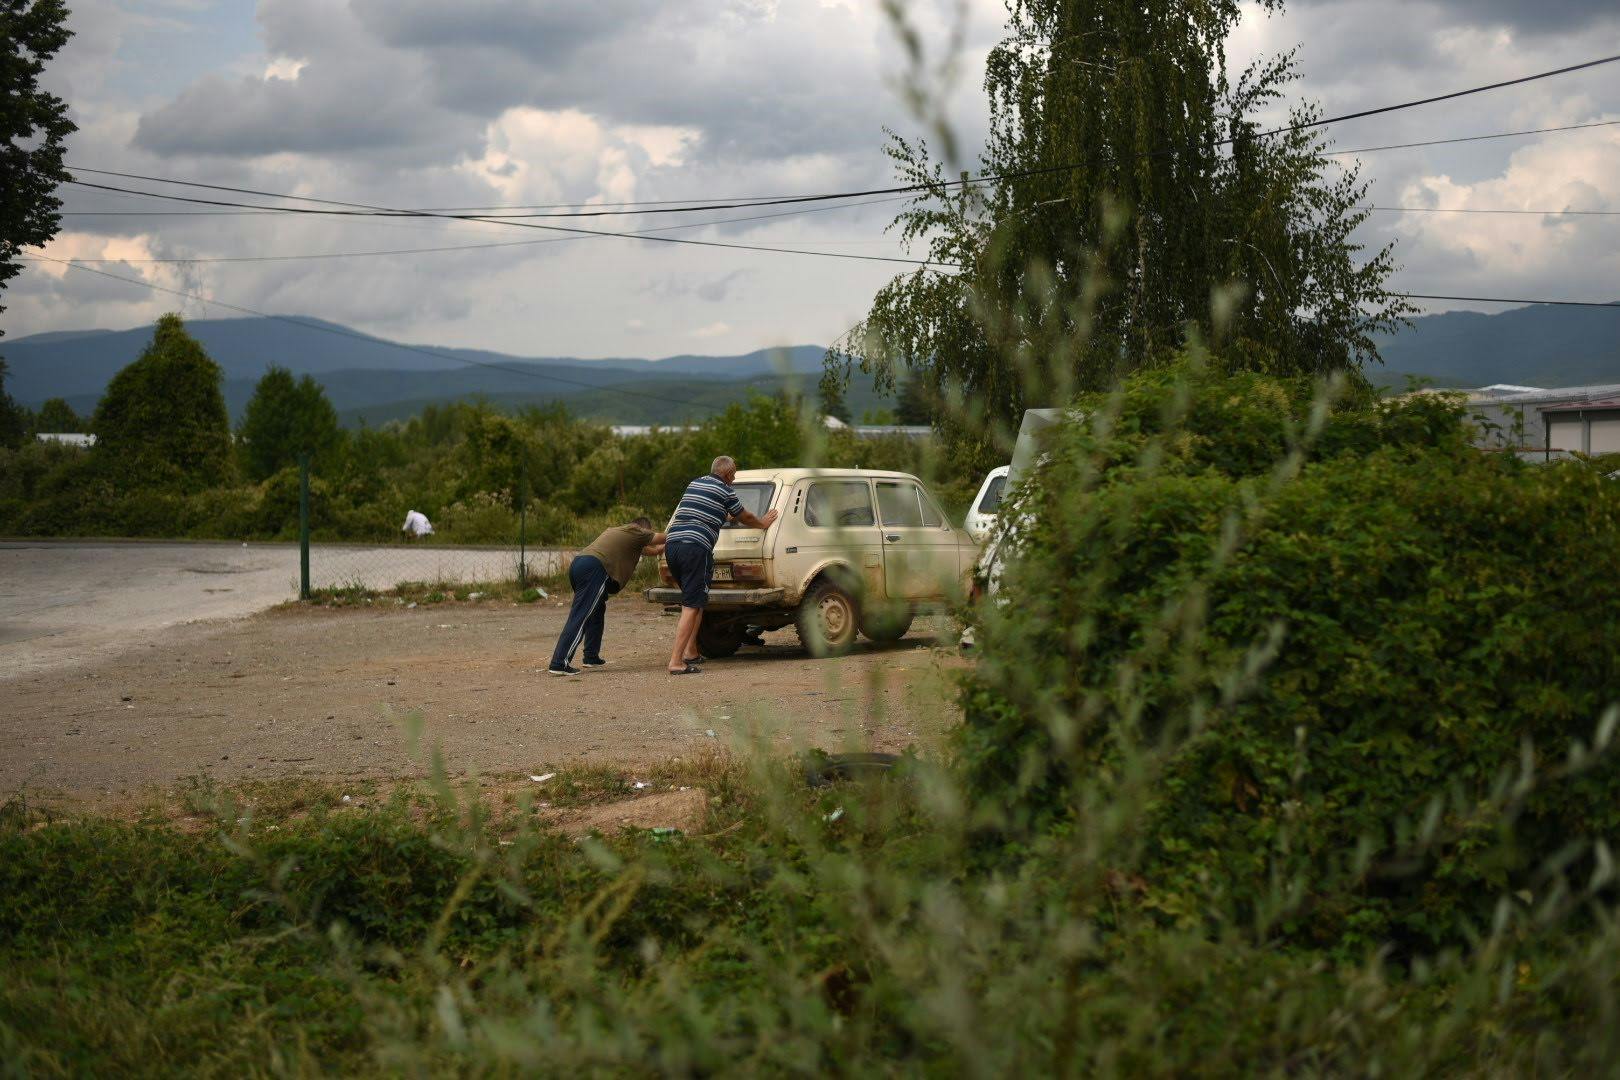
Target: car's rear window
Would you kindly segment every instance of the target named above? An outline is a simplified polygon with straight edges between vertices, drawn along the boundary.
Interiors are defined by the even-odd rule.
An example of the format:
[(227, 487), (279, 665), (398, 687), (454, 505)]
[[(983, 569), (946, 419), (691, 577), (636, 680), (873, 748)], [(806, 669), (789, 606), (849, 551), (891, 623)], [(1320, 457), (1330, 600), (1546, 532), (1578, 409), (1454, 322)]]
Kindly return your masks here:
[[(769, 508), (774, 496), (776, 486), (774, 482), (762, 481), (758, 482), (740, 482), (732, 485), (744, 509), (756, 516), (762, 517)], [(725, 528), (742, 527), (733, 521), (726, 523)]]
[(978, 511), (983, 514), (992, 514), (998, 511), (1006, 481), (1006, 475), (999, 475), (991, 479), (979, 504)]

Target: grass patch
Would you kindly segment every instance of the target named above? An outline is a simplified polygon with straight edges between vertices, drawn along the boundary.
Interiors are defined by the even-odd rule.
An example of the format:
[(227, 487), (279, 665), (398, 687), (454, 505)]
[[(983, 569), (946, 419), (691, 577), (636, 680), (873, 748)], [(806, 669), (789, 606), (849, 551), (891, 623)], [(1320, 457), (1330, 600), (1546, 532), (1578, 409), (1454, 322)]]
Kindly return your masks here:
[[(640, 775), (604, 768), (560, 769), (543, 784), (522, 777), (343, 784), (290, 780), (228, 786), (186, 784), (135, 818), (41, 818), (10, 803), (0, 817), (0, 1051), (15, 1074), (85, 1074), (795, 1072), (1192, 1072), (1225, 1075), (1498, 1070), (1580, 1071), (1614, 1048), (1604, 1016), (1620, 951), (1612, 933), (1590, 923), (1541, 934), (1520, 929), (1403, 970), (1255, 943), (1239, 931), (1178, 927), (1161, 918), (1126, 870), (1091, 860), (1084, 834), (1026, 853), (1021, 871), (979, 866), (969, 814), (948, 774), (923, 760), (878, 779), (807, 788), (795, 761), (712, 759), (670, 763)], [(685, 787), (706, 793), (707, 823), (677, 835), (636, 828), (576, 841), (557, 829), (544, 804), (573, 811)]]

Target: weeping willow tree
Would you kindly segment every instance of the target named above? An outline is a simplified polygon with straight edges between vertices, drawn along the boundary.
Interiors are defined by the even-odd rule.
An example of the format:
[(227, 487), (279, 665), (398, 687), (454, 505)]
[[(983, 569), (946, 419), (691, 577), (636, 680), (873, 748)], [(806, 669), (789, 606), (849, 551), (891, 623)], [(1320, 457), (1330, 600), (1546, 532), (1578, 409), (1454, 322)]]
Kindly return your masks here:
[[(977, 175), (949, 172), (924, 141), (893, 136), (887, 149), (904, 181), (920, 189), (894, 223), (904, 240), (944, 266), (898, 276), (877, 294), (866, 319), (829, 352), (826, 381), (842, 381), (856, 364), (886, 389), (912, 375), (930, 386), (935, 400), (960, 400), (973, 423), (942, 424), (984, 451), (1029, 406), (1053, 405), (1074, 392), (1106, 388), (1123, 375), (1162, 360), (1196, 334), (1232, 366), (1285, 374), (1355, 371), (1377, 358), (1376, 335), (1402, 321), (1412, 309), (1384, 286), (1394, 267), (1392, 245), (1370, 252), (1353, 238), (1365, 189), (1356, 170), (1331, 163), (1313, 104), (1297, 105), (1270, 131), (1257, 120), (1299, 76), (1295, 53), (1256, 62), (1234, 78), (1227, 74), (1226, 41), (1241, 16), (1238, 0), (1009, 0), (1008, 32), (986, 63), (990, 132)], [(1283, 0), (1260, 0), (1267, 12), (1280, 11)]]

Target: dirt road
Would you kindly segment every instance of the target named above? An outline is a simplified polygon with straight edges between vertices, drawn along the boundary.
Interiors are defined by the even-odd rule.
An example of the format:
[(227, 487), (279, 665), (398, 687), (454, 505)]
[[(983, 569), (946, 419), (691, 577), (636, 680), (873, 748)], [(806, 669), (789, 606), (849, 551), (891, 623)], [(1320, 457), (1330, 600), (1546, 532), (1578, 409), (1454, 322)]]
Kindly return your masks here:
[[(159, 630), (190, 621), (248, 616), (297, 596), (300, 556), (295, 544), (182, 543), (17, 541), (0, 543), (0, 679), (82, 663), (113, 655)], [(385, 589), (405, 580), (498, 580), (513, 577), (515, 554), (507, 550), (398, 545), (385, 547), (316, 545), (311, 558), (312, 587), (339, 586), (358, 580)], [(553, 552), (531, 551), (529, 564), (544, 572), (558, 556)]]
[(410, 610), (282, 608), (244, 619), (181, 625), (125, 642), (124, 651), (0, 679), (0, 801), (20, 790), (94, 797), (132, 794), (144, 787), (202, 775), (226, 781), (294, 776), (402, 776), (423, 772), (422, 757), (409, 754), (405, 732), (416, 717), (425, 745), (439, 745), (452, 772), (528, 773), (566, 764), (650, 764), (763, 734), (774, 744), (888, 750), (934, 745), (954, 717), (944, 674), (961, 666), (949, 621), (920, 619), (911, 636), (892, 646), (862, 648), (840, 660), (813, 660), (800, 649), (791, 629), (768, 636), (769, 646), (710, 663), (701, 676), (673, 678), (664, 672), (674, 622), (637, 597), (610, 603), (605, 653), (611, 666), (562, 680), (543, 671), (566, 610), (553, 604), (446, 603)]

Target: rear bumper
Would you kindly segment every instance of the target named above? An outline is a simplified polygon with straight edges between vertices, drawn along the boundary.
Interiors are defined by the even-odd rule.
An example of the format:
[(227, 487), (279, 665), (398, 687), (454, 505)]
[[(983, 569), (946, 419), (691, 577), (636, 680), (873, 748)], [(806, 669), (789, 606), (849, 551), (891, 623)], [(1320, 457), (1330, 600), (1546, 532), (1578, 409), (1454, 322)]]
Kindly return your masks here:
[[(786, 590), (780, 587), (756, 589), (710, 589), (707, 607), (714, 609), (723, 609), (769, 607), (782, 606), (785, 601)], [(667, 605), (680, 605), (681, 589), (669, 587), (654, 587), (646, 590), (644, 596), (649, 602)]]

